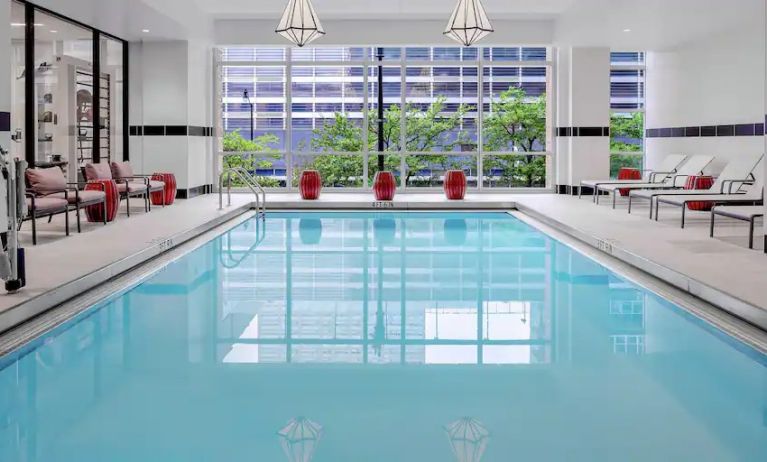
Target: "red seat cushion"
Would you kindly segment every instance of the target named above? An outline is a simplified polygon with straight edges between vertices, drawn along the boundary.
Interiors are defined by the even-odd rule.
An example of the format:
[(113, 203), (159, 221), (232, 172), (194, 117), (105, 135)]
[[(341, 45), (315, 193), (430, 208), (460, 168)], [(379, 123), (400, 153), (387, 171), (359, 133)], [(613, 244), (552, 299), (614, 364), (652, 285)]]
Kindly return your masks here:
[(146, 191), (147, 187), (145, 183), (129, 182), (127, 186), (124, 182), (120, 183), (117, 183), (117, 188), (120, 193), (125, 193), (127, 188), (127, 191), (131, 192)]
[[(106, 195), (103, 191), (93, 190), (82, 190), (84, 191), (79, 191), (76, 195), (75, 191), (69, 191), (67, 199), (70, 204), (75, 204), (78, 197), (79, 197), (80, 203), (87, 203), (103, 201)], [(46, 197), (53, 197), (57, 198), (64, 199), (64, 193), (58, 193)]]
[(97, 180), (108, 180), (113, 179), (112, 174), (110, 167), (107, 163), (88, 163), (85, 167), (85, 172), (86, 180), (90, 181)]
[(51, 168), (32, 168), (26, 170), (26, 178), (31, 191), (38, 195), (44, 195), (49, 193), (66, 189), (66, 179), (62, 170), (56, 166)]
[[(50, 213), (54, 213), (65, 210), (68, 206), (68, 202), (62, 198), (52, 197), (47, 197), (35, 198), (35, 211), (36, 215), (42, 215)], [(31, 199), (27, 197), (27, 204), (30, 209), (30, 213), (32, 213), (31, 207), (32, 203)]]

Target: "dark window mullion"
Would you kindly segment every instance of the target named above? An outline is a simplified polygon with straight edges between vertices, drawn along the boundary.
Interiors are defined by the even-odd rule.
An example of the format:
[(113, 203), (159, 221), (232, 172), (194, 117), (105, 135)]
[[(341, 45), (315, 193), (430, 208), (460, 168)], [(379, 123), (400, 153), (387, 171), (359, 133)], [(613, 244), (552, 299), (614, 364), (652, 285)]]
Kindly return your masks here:
[(92, 147), (92, 163), (99, 163), (101, 159), (101, 60), (100, 33), (94, 29), (92, 37), (92, 71), (93, 75), (92, 112), (92, 124), (93, 128)]
[(25, 94), (25, 157), (29, 168), (34, 168), (36, 163), (37, 137), (35, 132), (36, 128), (35, 69), (35, 39), (34, 20), (35, 13), (34, 6), (30, 4), (25, 4), (25, 78), (24, 82)]

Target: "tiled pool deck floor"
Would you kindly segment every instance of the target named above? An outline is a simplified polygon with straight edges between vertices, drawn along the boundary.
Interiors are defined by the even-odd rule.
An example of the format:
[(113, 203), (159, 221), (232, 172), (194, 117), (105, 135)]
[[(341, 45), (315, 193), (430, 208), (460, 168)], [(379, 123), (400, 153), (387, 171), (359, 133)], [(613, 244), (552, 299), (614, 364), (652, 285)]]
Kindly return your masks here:
[[(326, 193), (317, 201), (301, 201), (297, 194), (268, 194), (267, 201), (270, 208), (289, 209), (398, 209), (425, 210), (439, 208), (512, 210), (515, 206), (521, 211), (692, 293), (713, 304), (724, 307), (763, 327), (767, 327), (767, 257), (762, 250), (761, 233), (757, 233), (757, 250), (747, 250), (747, 223), (721, 218), (718, 223), (716, 240), (708, 237), (709, 213), (690, 212), (686, 229), (679, 229), (679, 209), (661, 209), (661, 222), (648, 220), (646, 206), (637, 207), (634, 214), (628, 215), (623, 204), (613, 211), (609, 205), (594, 206), (589, 199), (558, 195), (508, 194), (469, 195), (464, 201), (447, 202), (441, 194), (399, 194), (391, 204), (374, 203), (370, 194)], [(27, 287), (16, 295), (0, 295), (0, 330), (75, 296), (176, 245), (239, 215), (249, 207), (253, 196), (233, 193), (231, 207), (219, 212), (217, 194), (182, 201), (165, 208), (155, 208), (147, 215), (138, 207), (129, 219), (122, 207), (117, 222), (106, 225), (84, 223), (83, 234), (77, 234), (72, 220), (72, 236), (64, 237), (62, 217), (55, 217), (51, 223), (39, 221), (39, 246), (31, 246), (30, 225), (25, 223), (21, 233), (22, 243), (27, 249)]]

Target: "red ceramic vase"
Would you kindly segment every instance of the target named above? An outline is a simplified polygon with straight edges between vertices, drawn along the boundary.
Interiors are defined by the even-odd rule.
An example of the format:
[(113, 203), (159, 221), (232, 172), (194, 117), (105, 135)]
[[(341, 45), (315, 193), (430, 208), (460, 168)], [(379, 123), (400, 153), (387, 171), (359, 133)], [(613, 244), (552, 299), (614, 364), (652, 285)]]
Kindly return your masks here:
[(177, 186), (175, 176), (173, 173), (159, 173), (159, 172), (152, 175), (151, 179), (155, 181), (161, 181), (165, 184), (163, 192), (153, 192), (151, 195), (151, 201), (152, 205), (171, 205), (175, 201), (177, 190)]
[(301, 174), (299, 182), (299, 188), (302, 199), (307, 200), (315, 200), (319, 198), (322, 185), (321, 174), (315, 170), (304, 170)]
[(119, 203), (119, 195), (116, 182), (113, 180), (92, 180), (85, 186), (85, 190), (105, 191), (106, 195), (106, 206), (100, 204), (86, 207), (85, 210), (88, 222), (102, 222), (106, 212), (106, 221), (110, 222), (114, 220), (116, 216)]
[(466, 191), (467, 182), (465, 174), (462, 170), (450, 170), (446, 172), (443, 186), (447, 199), (452, 200), (460, 200), (464, 199)]
[(380, 171), (375, 174), (374, 180), (373, 189), (377, 201), (388, 201), (393, 200), (396, 189), (396, 181), (392, 172), (386, 171)]
[[(618, 175), (618, 180), (638, 180), (642, 178), (642, 172), (638, 169), (632, 168), (628, 168), (624, 167), (619, 170)], [(620, 195), (625, 197), (628, 196), (630, 190), (625, 188), (619, 190)]]
[[(714, 182), (714, 178), (710, 176), (690, 176), (687, 180), (684, 189), (689, 190), (697, 190), (710, 189)], [(687, 207), (689, 210), (704, 211), (709, 211), (713, 207), (714, 203), (709, 201), (694, 201), (692, 202), (688, 202)]]

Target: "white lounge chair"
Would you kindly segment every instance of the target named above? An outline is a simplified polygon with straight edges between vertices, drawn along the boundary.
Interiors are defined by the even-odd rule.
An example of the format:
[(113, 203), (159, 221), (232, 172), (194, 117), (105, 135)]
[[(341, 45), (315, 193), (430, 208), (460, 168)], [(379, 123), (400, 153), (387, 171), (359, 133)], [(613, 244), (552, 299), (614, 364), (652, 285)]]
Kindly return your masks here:
[(584, 180), (580, 182), (579, 195), (580, 200), (584, 186), (592, 188), (592, 201), (597, 194), (597, 188), (602, 185), (629, 184), (661, 183), (671, 175), (676, 173), (681, 164), (687, 159), (687, 155), (677, 154), (672, 154), (665, 157), (661, 162), (657, 169), (645, 171), (644, 178), (635, 180), (617, 179), (595, 180)]
[(698, 190), (660, 189), (652, 187), (631, 191), (629, 195), (629, 214), (631, 211), (632, 200), (641, 199), (650, 201), (650, 217), (652, 219), (653, 205), (657, 205), (657, 197), (661, 196), (703, 194), (724, 194), (733, 191), (737, 191), (737, 188), (733, 189), (732, 185), (736, 184), (740, 185), (749, 182), (753, 180), (751, 173), (761, 161), (763, 155), (740, 155), (728, 163), (717, 178), (712, 187), (707, 190)]
[[(647, 182), (628, 185), (602, 185), (597, 187), (598, 191), (604, 191), (612, 194), (612, 208), (614, 209), (616, 205), (617, 194), (620, 189), (628, 189), (629, 192), (641, 189), (649, 189), (666, 190), (678, 188), (682, 188), (686, 180), (689, 176), (701, 174), (704, 170), (715, 158), (709, 155), (696, 155), (689, 158), (684, 164), (680, 166), (676, 173), (669, 176), (659, 183)], [(629, 195), (629, 214), (631, 207), (631, 195)], [(596, 202), (598, 205), (598, 195)]]
[[(716, 206), (711, 209), (710, 232), (710, 236), (714, 238), (715, 216), (717, 215), (749, 222), (749, 248), (753, 250), (754, 240), (754, 236), (755, 222), (757, 218), (763, 218), (765, 209), (764, 206), (743, 206), (732, 205), (728, 206)], [(764, 252), (767, 253), (767, 245)]]
[[(752, 174), (752, 181), (750, 184), (741, 182), (731, 182), (727, 192), (723, 194), (695, 194), (694, 190), (689, 194), (661, 195), (656, 197), (656, 210), (655, 219), (658, 220), (660, 204), (665, 204), (677, 206), (682, 208), (681, 227), (684, 228), (685, 224), (685, 213), (690, 202), (712, 202), (718, 205), (731, 205), (744, 204), (755, 205), (763, 201), (764, 179), (764, 174), (762, 166), (760, 161), (756, 169)], [(738, 188), (734, 188), (735, 183), (739, 185)]]

